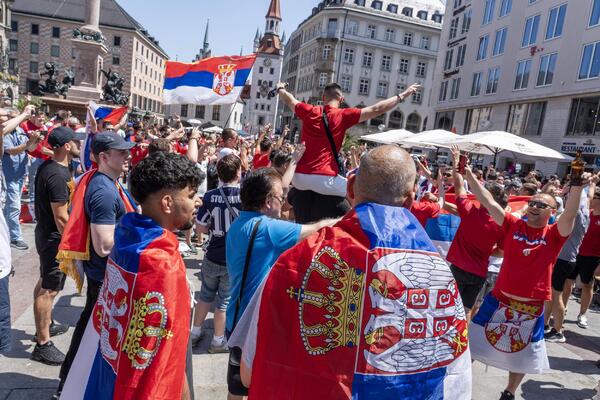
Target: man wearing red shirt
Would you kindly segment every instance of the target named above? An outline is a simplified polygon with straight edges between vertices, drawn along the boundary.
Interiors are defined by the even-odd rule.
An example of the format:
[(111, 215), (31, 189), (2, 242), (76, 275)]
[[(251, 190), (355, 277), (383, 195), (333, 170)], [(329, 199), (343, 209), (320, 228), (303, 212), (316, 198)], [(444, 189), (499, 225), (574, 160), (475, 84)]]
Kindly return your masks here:
[(486, 296), (481, 307), (473, 319), (469, 328), (471, 354), (473, 358), (486, 364), (509, 371), (508, 384), (500, 399), (511, 400), (515, 398), (515, 393), (526, 373), (541, 373), (549, 367), (543, 336), (543, 302), (551, 299), (551, 276), (554, 264), (565, 242), (572, 231), (579, 205), (583, 181), (590, 178), (573, 179), (569, 197), (563, 213), (556, 224), (548, 225), (550, 217), (556, 213), (557, 203), (553, 196), (541, 193), (533, 196), (529, 202), (525, 220), (515, 217), (498, 204), (490, 193), (477, 180), (471, 169), (467, 165), (466, 170), (467, 179), (475, 196), (501, 229), (503, 234), (502, 245), (504, 258), (494, 290)]
[(439, 215), (441, 208), (440, 203), (433, 201), (428, 197), (424, 197), (421, 201), (414, 200), (411, 205), (410, 208), (411, 213), (415, 216), (422, 226), (425, 228), (427, 223), (427, 220), (431, 218), (435, 218)]
[(45, 125), (46, 114), (42, 111), (37, 110), (35, 115), (33, 115), (19, 125), (28, 137), (33, 132), (39, 131), (44, 137), (37, 145), (35, 149), (27, 152), (30, 156), (34, 157), (28, 168), (28, 177), (29, 183), (28, 187), (29, 195), (29, 202), (28, 207), (31, 215), (35, 220), (35, 209), (34, 205), (35, 201), (35, 179), (39, 166), (41, 166), (43, 162), (51, 158), (53, 154), (51, 147), (48, 143), (48, 129)]
[[(419, 85), (412, 85), (404, 92), (365, 108), (339, 108), (344, 100), (341, 86), (336, 83), (329, 84), (324, 88), (322, 99), (324, 106), (313, 106), (299, 101), (285, 89), (286, 85), (280, 82), (276, 86), (281, 99), (302, 122), (301, 141), (306, 143), (306, 150), (303, 157), (298, 164), (292, 183), (297, 190), (293, 204), (296, 221), (301, 224), (344, 215), (351, 208), (346, 199), (346, 178), (342, 176), (337, 163), (337, 157), (344, 141), (346, 130), (359, 123), (364, 122), (381, 115), (393, 109), (402, 101), (419, 90)], [(325, 128), (326, 120), (335, 146), (335, 153), (333, 150)]]
[[(490, 257), (496, 245), (502, 237), (501, 227), (493, 220), (486, 208), (468, 199), (462, 176), (458, 172), (458, 165), (460, 153), (457, 148), (452, 148), (453, 160), (453, 171), (454, 187), (456, 191), (456, 205), (461, 221), (446, 257), (457, 284), (465, 309), (468, 322), (471, 316), (471, 311), (486, 280)], [(508, 202), (508, 197), (499, 185), (489, 185), (487, 188), (502, 209), (506, 209)]]
[(254, 151), (254, 156), (252, 162), (252, 169), (255, 170), (261, 168), (269, 167), (271, 163), (269, 158), (272, 147), (272, 141), (268, 138), (266, 136), (270, 129), (270, 127), (266, 127), (261, 133), (257, 139)]

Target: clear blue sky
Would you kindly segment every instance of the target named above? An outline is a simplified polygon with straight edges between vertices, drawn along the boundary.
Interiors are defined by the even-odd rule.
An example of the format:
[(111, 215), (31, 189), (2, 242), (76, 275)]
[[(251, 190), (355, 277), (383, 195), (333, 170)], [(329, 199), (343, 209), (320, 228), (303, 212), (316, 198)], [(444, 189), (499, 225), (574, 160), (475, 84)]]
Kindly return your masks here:
[[(213, 56), (224, 55), (238, 55), (242, 45), (245, 54), (251, 53), (253, 41), (257, 27), (264, 31), (265, 17), (271, 0), (117, 0), (121, 6), (139, 22), (159, 41), (161, 46), (169, 55), (172, 60), (191, 61), (202, 45), (207, 17), (210, 18), (209, 39)], [(288, 37), (309, 14), (314, 6), (318, 4), (319, 0), (280, 0), (283, 23), (283, 29)]]

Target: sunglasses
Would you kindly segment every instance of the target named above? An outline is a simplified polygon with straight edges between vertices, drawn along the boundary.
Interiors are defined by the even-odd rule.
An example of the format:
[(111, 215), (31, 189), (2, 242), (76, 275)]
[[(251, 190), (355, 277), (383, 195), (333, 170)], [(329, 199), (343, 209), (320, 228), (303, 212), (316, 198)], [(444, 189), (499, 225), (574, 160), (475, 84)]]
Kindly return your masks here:
[(548, 204), (542, 202), (536, 201), (529, 201), (528, 203), (529, 207), (534, 207), (540, 209), (554, 209), (554, 207), (553, 207)]
[(286, 196), (281, 196), (281, 197), (273, 195), (271, 195), (272, 198), (276, 199), (281, 203), (279, 204), (284, 204), (285, 200), (286, 200)]

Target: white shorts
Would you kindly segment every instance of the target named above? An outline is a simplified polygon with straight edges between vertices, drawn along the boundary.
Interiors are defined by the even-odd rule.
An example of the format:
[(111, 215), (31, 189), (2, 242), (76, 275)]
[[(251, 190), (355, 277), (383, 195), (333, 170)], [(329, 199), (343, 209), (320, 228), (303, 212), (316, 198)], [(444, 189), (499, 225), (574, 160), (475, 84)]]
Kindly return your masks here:
[(346, 193), (347, 179), (341, 175), (334, 176), (314, 175), (295, 173), (291, 184), (298, 190), (310, 190), (320, 194), (327, 195), (345, 197)]

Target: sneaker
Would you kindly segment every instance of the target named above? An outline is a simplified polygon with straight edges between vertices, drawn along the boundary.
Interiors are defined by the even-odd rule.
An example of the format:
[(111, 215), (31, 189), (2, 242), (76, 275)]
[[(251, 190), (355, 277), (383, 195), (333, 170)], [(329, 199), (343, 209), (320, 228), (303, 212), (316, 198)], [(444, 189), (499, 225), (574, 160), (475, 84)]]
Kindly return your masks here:
[(20, 250), (28, 250), (29, 248), (29, 246), (22, 240), (17, 240), (15, 241), (11, 241), (10, 246), (13, 248)]
[(501, 395), (500, 400), (513, 400), (515, 399), (515, 395), (510, 392), (507, 390), (506, 390), (501, 393)]
[(545, 335), (551, 332), (552, 328), (551, 329), (550, 325), (545, 325), (544, 328), (544, 335)]
[(557, 331), (556, 329), (552, 328), (552, 329), (549, 333), (544, 335), (545, 340), (552, 343), (564, 343), (566, 342), (566, 338), (564, 337), (563, 333)]
[(64, 362), (65, 356), (59, 349), (55, 347), (51, 340), (44, 345), (36, 344), (34, 349), (30, 358), (35, 361), (38, 361), (44, 364), (56, 366), (60, 365)]
[[(49, 333), (50, 337), (58, 336), (63, 334), (67, 332), (69, 328), (67, 325), (58, 324), (53, 321), (52, 321), (50, 326), (49, 329)], [(33, 336), (32, 340), (33, 342), (37, 342), (37, 331)]]
[(580, 328), (585, 329), (589, 328), (588, 327), (588, 320), (586, 315), (579, 315), (577, 318), (577, 324)]
[(205, 333), (203, 329), (200, 333), (200, 334), (197, 335), (193, 333), (191, 335), (191, 339), (192, 347), (196, 347), (201, 341), (205, 335)]
[(221, 353), (228, 353), (229, 351), (228, 345), (226, 340), (222, 340), (220, 343), (213, 340), (212, 340), (210, 345), (208, 349), (208, 352), (212, 354)]

